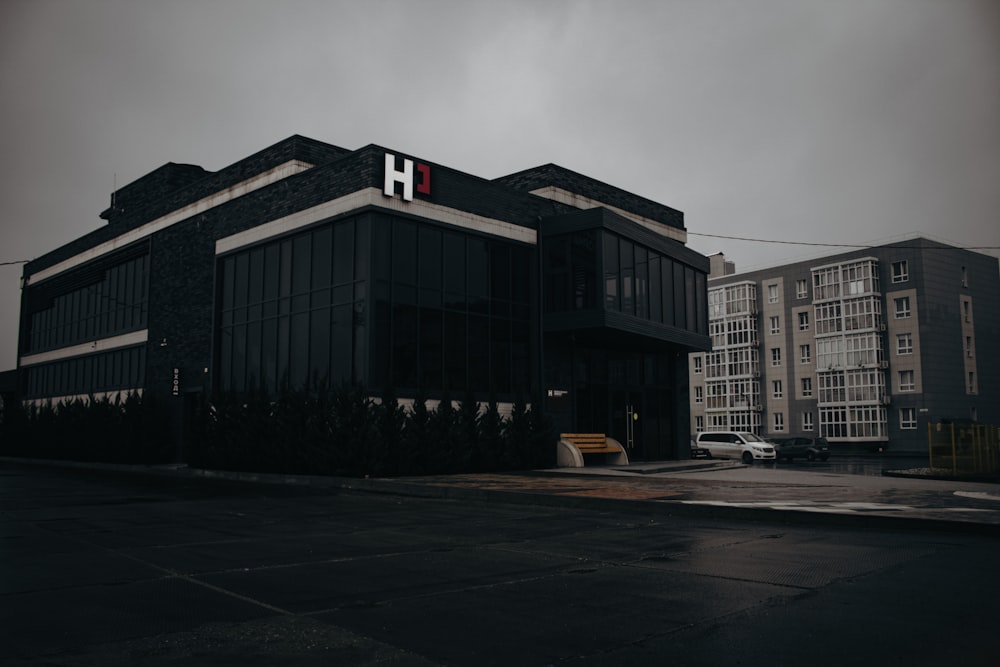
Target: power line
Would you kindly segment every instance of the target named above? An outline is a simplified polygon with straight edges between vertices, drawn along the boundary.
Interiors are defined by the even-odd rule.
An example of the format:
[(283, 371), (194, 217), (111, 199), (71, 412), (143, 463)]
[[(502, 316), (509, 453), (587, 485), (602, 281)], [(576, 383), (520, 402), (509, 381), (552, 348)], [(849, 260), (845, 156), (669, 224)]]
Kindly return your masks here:
[(739, 241), (819, 247), (853, 248), (860, 249), (872, 249), (890, 246), (894, 248), (908, 249), (977, 250), (1000, 250), (1000, 246), (953, 246), (943, 243), (944, 247), (937, 248), (918, 245), (913, 245), (890, 243), (876, 244), (842, 244), (815, 242), (805, 242), (782, 240), (764, 239), (702, 233), (687, 231), (688, 235)]

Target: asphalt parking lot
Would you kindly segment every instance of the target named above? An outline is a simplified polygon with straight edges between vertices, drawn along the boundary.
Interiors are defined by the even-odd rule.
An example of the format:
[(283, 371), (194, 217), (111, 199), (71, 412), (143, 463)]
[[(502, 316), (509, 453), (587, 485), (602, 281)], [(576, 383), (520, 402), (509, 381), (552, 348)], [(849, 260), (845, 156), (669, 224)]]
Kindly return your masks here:
[[(618, 478), (558, 476), (577, 485), (549, 503), (537, 492), (472, 493), (460, 485), (429, 488), (426, 497), (377, 485), (356, 489), (49, 467), (0, 462), (0, 541), (3, 563), (0, 614), (0, 661), (7, 665), (229, 665), (505, 665), (718, 664), (993, 665), (1000, 645), (993, 630), (1000, 582), (993, 574), (1000, 544), (994, 535), (893, 521), (833, 524), (783, 521), (780, 514), (758, 512), (745, 519), (694, 505), (679, 514), (670, 502), (628, 500)], [(655, 474), (659, 492), (691, 484), (679, 473)], [(780, 474), (780, 469), (746, 468), (742, 475)], [(720, 469), (703, 473), (723, 477), (740, 469)], [(721, 485), (760, 489), (758, 481)]]

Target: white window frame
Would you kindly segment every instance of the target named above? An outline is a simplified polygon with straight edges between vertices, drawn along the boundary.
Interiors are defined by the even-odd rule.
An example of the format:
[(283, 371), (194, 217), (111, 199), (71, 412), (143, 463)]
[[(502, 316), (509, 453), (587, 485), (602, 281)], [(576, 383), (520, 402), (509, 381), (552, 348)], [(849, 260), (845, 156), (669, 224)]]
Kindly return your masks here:
[(899, 408), (900, 429), (907, 430), (915, 430), (917, 427), (917, 421), (916, 408), (912, 407)]
[(695, 387), (695, 395), (694, 402), (699, 404), (704, 402), (704, 390), (703, 386), (699, 385)]
[(767, 286), (768, 292), (768, 303), (779, 303), (780, 298), (777, 284), (771, 284)]
[(814, 430), (814, 425), (813, 414), (810, 410), (802, 413), (802, 430), (806, 432), (810, 432)]
[(781, 348), (771, 348), (771, 367), (781, 367)]
[(776, 335), (780, 334), (780, 316), (771, 316), (769, 321), (770, 323), (770, 335)]
[(799, 331), (808, 331), (810, 327), (809, 319), (809, 315), (808, 311), (803, 311), (798, 314), (798, 327)]
[(773, 430), (776, 432), (784, 432), (785, 428), (784, 420), (784, 416), (782, 412), (774, 412), (773, 415)]
[(805, 364), (811, 364), (811, 344), (803, 344), (799, 346), (800, 352), (800, 363)]
[(801, 379), (801, 389), (803, 398), (813, 396), (813, 388), (812, 377), (805, 377)]
[[(898, 371), (898, 391), (903, 392), (911, 392), (915, 391), (915, 374), (913, 370), (908, 369)], [(904, 377), (907, 381), (904, 384)]]
[(894, 313), (895, 319), (902, 319), (909, 318), (911, 315), (910, 296), (900, 297), (894, 298)]
[(778, 399), (783, 398), (783, 384), (782, 380), (778, 379), (772, 381), (772, 397)]
[(896, 335), (896, 352), (897, 356), (912, 355), (913, 353), (913, 337), (911, 332), (904, 332)]
[(703, 370), (703, 359), (701, 355), (696, 355), (693, 359), (694, 363), (694, 367), (693, 372), (696, 374), (701, 374)]
[(891, 263), (891, 283), (900, 283), (908, 281), (908, 260), (901, 260)]
[(796, 282), (796, 295), (798, 299), (804, 299), (808, 297), (808, 279), (797, 279)]

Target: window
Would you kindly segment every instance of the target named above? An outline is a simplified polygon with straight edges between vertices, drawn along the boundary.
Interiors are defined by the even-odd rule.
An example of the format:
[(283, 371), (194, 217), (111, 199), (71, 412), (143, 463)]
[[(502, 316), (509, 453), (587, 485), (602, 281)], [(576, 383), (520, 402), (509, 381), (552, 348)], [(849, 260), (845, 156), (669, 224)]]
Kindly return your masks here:
[(779, 412), (775, 412), (773, 416), (773, 430), (776, 432), (780, 432), (784, 431), (784, 418), (783, 413)]
[(771, 348), (771, 365), (776, 367), (781, 365), (781, 348)]
[(779, 399), (783, 397), (783, 387), (782, 380), (774, 380), (772, 383), (772, 394), (773, 398)]
[(809, 344), (799, 345), (800, 353), (800, 363), (806, 364), (811, 363), (811, 345)]
[(971, 322), (971, 302), (967, 299), (963, 299), (962, 302), (964, 322)]
[(968, 371), (968, 394), (977, 394), (978, 392), (976, 381), (975, 373), (972, 371)]
[(697, 355), (693, 357), (694, 373), (698, 374), (702, 373), (703, 367), (703, 359), (701, 355)]
[(961, 287), (968, 287), (968, 272), (966, 267), (962, 265), (961, 270)]
[(973, 345), (971, 336), (965, 336), (965, 342), (966, 354), (968, 358), (973, 358)]
[(910, 298), (907, 297), (894, 298), (895, 318), (899, 319), (910, 317)]
[(897, 355), (908, 355), (913, 353), (913, 344), (912, 333), (902, 333), (896, 335), (896, 343), (897, 341), (896, 351)]
[(704, 416), (695, 416), (695, 428), (696, 432), (703, 432), (705, 427), (704, 424)]
[(772, 284), (767, 286), (768, 292), (768, 303), (779, 303), (779, 293), (777, 284)]
[(780, 333), (780, 316), (770, 316), (770, 335), (776, 335)]
[(898, 372), (899, 386), (899, 391), (915, 391), (914, 370), (902, 370)]
[(800, 331), (805, 331), (809, 330), (809, 312), (799, 312), (798, 315), (798, 327)]
[(800, 279), (796, 281), (796, 295), (798, 299), (803, 299), (808, 297), (808, 279)]
[(802, 412), (802, 430), (808, 432), (814, 430), (813, 412)]
[(917, 428), (916, 413), (916, 409), (912, 407), (905, 408), (901, 408), (899, 412), (900, 424), (900, 428), (909, 430)]
[(894, 262), (891, 265), (892, 279), (892, 283), (899, 283), (908, 281), (908, 264), (906, 260)]
[(703, 403), (704, 399), (704, 390), (702, 386), (695, 386), (695, 403)]
[(801, 378), (801, 388), (803, 397), (812, 397), (813, 393), (812, 382), (812, 377)]

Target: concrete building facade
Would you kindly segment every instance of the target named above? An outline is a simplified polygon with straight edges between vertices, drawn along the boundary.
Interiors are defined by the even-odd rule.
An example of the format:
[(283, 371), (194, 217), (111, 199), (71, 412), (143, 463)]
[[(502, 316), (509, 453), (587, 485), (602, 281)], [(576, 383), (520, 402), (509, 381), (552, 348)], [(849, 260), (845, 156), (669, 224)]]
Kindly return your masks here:
[(690, 354), (692, 431), (746, 429), (767, 437), (805, 436), (824, 437), (831, 443), (901, 451), (927, 451), (927, 425), (944, 421), (1000, 423), (1000, 354), (992, 343), (1000, 333), (1000, 275), (996, 258), (919, 237), (873, 248), (738, 274), (721, 255), (711, 257), (713, 271), (708, 286), (710, 352)]

